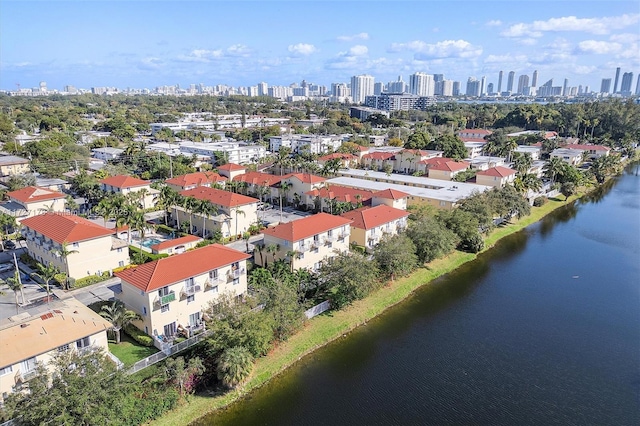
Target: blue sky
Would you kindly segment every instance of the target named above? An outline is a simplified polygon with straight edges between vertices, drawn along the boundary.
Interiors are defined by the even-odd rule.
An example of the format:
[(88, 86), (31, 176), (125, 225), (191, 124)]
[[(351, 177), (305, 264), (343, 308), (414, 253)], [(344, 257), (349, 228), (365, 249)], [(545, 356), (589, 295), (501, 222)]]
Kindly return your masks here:
[(451, 1), (283, 1), (277, 2), (225, 1), (14, 1), (0, 0), (0, 88), (33, 87), (46, 80), (49, 88), (105, 86), (147, 88), (166, 85), (197, 83), (246, 86), (265, 81), (270, 85), (286, 85), (303, 80), (329, 86), (333, 82), (347, 82), (352, 75), (368, 73), (384, 82), (396, 80), (400, 74), (406, 82), (413, 72), (442, 73), (446, 78), (465, 82), (471, 75), (497, 84), (498, 71), (515, 71), (517, 76), (538, 70), (540, 85), (552, 77), (557, 86), (567, 77), (570, 86), (587, 85), (598, 91), (602, 77), (614, 77), (616, 66), (634, 73), (634, 82), (640, 70), (640, 1), (499, 1), (495, 2)]

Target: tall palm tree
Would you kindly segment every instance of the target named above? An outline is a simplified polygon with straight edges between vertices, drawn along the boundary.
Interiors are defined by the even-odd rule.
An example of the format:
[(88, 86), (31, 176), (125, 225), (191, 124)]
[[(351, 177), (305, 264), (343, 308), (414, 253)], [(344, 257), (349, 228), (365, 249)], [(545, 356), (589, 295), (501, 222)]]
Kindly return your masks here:
[[(127, 224), (131, 230), (129, 231), (135, 230), (139, 231), (140, 241), (144, 239), (146, 232), (146, 227), (147, 225), (146, 220), (142, 211), (132, 211), (127, 217)], [(131, 232), (128, 233), (131, 235)]]
[(63, 242), (60, 247), (54, 251), (56, 255), (62, 258), (65, 269), (65, 273), (67, 278), (65, 281), (65, 289), (68, 289), (68, 281), (70, 270), (68, 263), (68, 256), (79, 252), (76, 250), (69, 250), (67, 242)]
[(300, 251), (296, 250), (290, 250), (286, 252), (286, 257), (289, 262), (290, 268), (290, 272), (293, 273), (294, 271), (294, 260), (296, 260), (300, 258), (302, 253)]
[(258, 252), (260, 256), (260, 262), (262, 266), (265, 266), (264, 261), (264, 256), (265, 246), (263, 243), (259, 243), (254, 245), (254, 258), (255, 256), (255, 252)]
[(202, 229), (202, 237), (206, 239), (206, 220), (212, 215), (218, 215), (218, 207), (214, 204), (207, 200), (200, 200), (196, 207), (196, 212), (201, 215), (203, 220), (202, 223), (203, 224)]
[(179, 196), (178, 192), (171, 187), (166, 185), (161, 188), (159, 195), (159, 203), (160, 207), (164, 209), (164, 219), (165, 225), (168, 225), (168, 219), (167, 214), (168, 210), (172, 205), (176, 204), (177, 199)]
[(194, 211), (197, 207), (199, 202), (200, 201), (193, 197), (186, 197), (183, 206), (189, 213), (189, 233), (192, 233), (193, 227), (193, 215)]
[(48, 262), (46, 266), (39, 263), (36, 264), (38, 271), (30, 274), (39, 278), (45, 283), (47, 296), (47, 303), (51, 302), (50, 301), (50, 283), (55, 277), (59, 272), (57, 268), (49, 262)]
[(240, 208), (236, 207), (235, 210), (235, 234), (237, 238), (238, 232), (238, 214), (240, 214), (245, 217), (246, 217), (246, 213), (242, 210)]
[(6, 283), (12, 291), (14, 291), (16, 307), (16, 312), (20, 304), (18, 300), (18, 291), (21, 295), (22, 304), (24, 305), (25, 301), (23, 285), (20, 279), (19, 272), (16, 270), (13, 277), (6, 278)]
[(141, 319), (140, 315), (133, 311), (126, 308), (123, 302), (116, 300), (110, 305), (103, 305), (99, 314), (113, 325), (113, 329), (115, 333), (116, 340), (116, 344), (121, 343), (121, 338), (120, 331), (130, 323), (135, 320), (139, 320)]
[(527, 174), (533, 163), (532, 156), (528, 153), (518, 155), (514, 155), (514, 167), (517, 172), (521, 174)]
[(279, 250), (280, 249), (279, 244), (271, 244), (266, 247), (266, 252), (272, 254), (273, 263), (276, 259), (276, 254)]
[(253, 369), (253, 359), (249, 351), (245, 348), (241, 346), (238, 346), (225, 349), (218, 361), (217, 370), (217, 378), (226, 386), (230, 388), (234, 388), (243, 383), (250, 375)]
[(292, 186), (292, 184), (286, 181), (281, 181), (280, 186), (279, 194), (280, 200), (280, 222), (282, 222), (283, 216), (283, 201), (282, 199), (283, 193), (285, 194), (289, 191)]
[(546, 163), (543, 169), (545, 176), (549, 178), (553, 184), (555, 182), (557, 177), (562, 175), (565, 167), (565, 164), (561, 158), (557, 157), (551, 157)]

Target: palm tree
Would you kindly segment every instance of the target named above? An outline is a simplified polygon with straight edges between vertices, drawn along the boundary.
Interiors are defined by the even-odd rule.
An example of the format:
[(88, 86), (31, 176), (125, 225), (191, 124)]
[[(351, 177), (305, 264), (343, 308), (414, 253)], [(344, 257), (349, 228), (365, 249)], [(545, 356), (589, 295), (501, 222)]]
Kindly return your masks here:
[[(262, 266), (265, 266), (264, 261), (264, 256), (265, 246), (263, 243), (259, 243), (254, 245), (254, 253), (257, 252), (259, 253), (260, 257), (260, 262)], [(255, 258), (255, 253), (254, 256)]]
[(195, 208), (195, 212), (201, 215), (203, 220), (202, 223), (203, 224), (202, 231), (202, 237), (206, 239), (206, 219), (213, 215), (218, 215), (218, 209), (216, 205), (212, 203), (208, 200), (200, 200)]
[(514, 167), (517, 172), (521, 174), (527, 174), (533, 163), (530, 153), (523, 153), (525, 154), (515, 155), (514, 158)]
[(115, 333), (116, 344), (121, 343), (121, 338), (120, 331), (133, 321), (136, 320), (141, 320), (140, 315), (133, 311), (126, 308), (123, 302), (116, 300), (110, 305), (103, 305), (99, 314), (113, 325), (113, 329)]
[(75, 200), (69, 195), (68, 194), (65, 198), (65, 209), (72, 212), (77, 211), (79, 207)]
[(291, 189), (292, 185), (290, 182), (286, 181), (282, 181), (280, 184), (280, 189), (279, 193), (280, 199), (280, 212), (281, 214), (280, 221), (282, 221), (282, 217), (283, 213), (282, 209), (283, 205), (282, 195), (285, 194), (285, 201), (286, 199), (286, 195), (290, 189)]
[(178, 192), (171, 187), (166, 185), (161, 188), (159, 196), (159, 203), (161, 207), (165, 210), (164, 217), (165, 225), (169, 224), (168, 223), (167, 212), (168, 208), (176, 203), (179, 196)]
[(235, 209), (235, 235), (237, 238), (238, 232), (238, 214), (240, 214), (245, 217), (246, 217), (246, 213), (242, 210), (237, 207)]
[[(146, 227), (147, 225), (146, 220), (142, 211), (132, 211), (127, 217), (127, 224), (130, 229), (130, 231), (134, 230), (138, 230), (140, 235), (140, 240), (144, 239), (146, 232)], [(128, 233), (131, 235), (131, 232)]]
[(67, 277), (65, 281), (65, 289), (68, 289), (68, 280), (70, 271), (67, 259), (69, 255), (79, 252), (76, 250), (68, 250), (68, 242), (63, 242), (59, 248), (53, 252), (58, 256), (62, 258), (65, 269), (65, 273)]
[(189, 233), (191, 234), (193, 229), (193, 225), (192, 223), (194, 210), (198, 207), (199, 200), (193, 197), (186, 197), (184, 203), (183, 207), (185, 207), (185, 209), (189, 211)]
[(275, 259), (276, 254), (279, 250), (280, 249), (279, 244), (270, 244), (265, 249), (267, 253), (271, 253), (272, 255), (273, 262), (275, 262), (276, 258)]
[(16, 307), (16, 312), (20, 304), (18, 300), (18, 291), (21, 295), (22, 304), (24, 305), (25, 301), (23, 285), (20, 279), (19, 272), (16, 270), (13, 277), (6, 278), (6, 283), (12, 291), (14, 291)]
[(250, 375), (253, 369), (253, 359), (249, 351), (245, 348), (241, 346), (238, 346), (225, 349), (218, 361), (217, 370), (217, 378), (226, 386), (230, 388), (235, 388), (246, 380)]
[(149, 192), (150, 191), (146, 188), (143, 188), (138, 191), (134, 194), (137, 194), (138, 199), (141, 205), (143, 210), (145, 210), (146, 209), (146, 205), (145, 200), (146, 196)]
[(557, 176), (561, 175), (564, 169), (565, 164), (561, 158), (557, 157), (551, 157), (546, 163), (543, 169), (545, 176), (549, 178), (553, 184)]
[(50, 301), (50, 283), (55, 277), (59, 273), (58, 269), (49, 262), (48, 262), (46, 266), (39, 263), (36, 264), (38, 271), (30, 274), (39, 278), (45, 283), (46, 287), (47, 299), (47, 303), (51, 302)]
[(249, 250), (249, 239), (250, 241), (251, 233), (249, 232), (244, 232), (242, 236), (243, 240), (245, 241), (246, 247), (246, 251), (248, 254)]
[(290, 270), (292, 274), (294, 271), (294, 260), (298, 259), (300, 258), (302, 253), (300, 251), (296, 250), (288, 250), (286, 254), (286, 258), (288, 259), (290, 266)]

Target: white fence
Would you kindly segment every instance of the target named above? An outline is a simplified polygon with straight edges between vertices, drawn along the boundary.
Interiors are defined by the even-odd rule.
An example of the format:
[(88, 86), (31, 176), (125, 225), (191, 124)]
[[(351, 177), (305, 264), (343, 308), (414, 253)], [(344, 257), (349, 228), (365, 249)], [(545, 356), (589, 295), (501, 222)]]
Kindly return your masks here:
[(305, 311), (305, 315), (307, 319), (310, 319), (330, 309), (330, 302), (327, 300)]
[(207, 337), (209, 333), (206, 331), (166, 348), (165, 349), (135, 363), (127, 372), (129, 374), (133, 374), (139, 371), (163, 360), (170, 356), (174, 355), (198, 343), (202, 340)]

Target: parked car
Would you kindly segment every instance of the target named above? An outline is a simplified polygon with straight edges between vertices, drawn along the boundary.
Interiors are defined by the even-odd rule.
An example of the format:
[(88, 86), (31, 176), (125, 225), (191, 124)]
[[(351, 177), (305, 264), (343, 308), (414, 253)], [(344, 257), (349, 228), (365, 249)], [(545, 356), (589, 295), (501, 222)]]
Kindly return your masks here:
[(9, 250), (17, 248), (15, 242), (11, 240), (8, 240), (4, 242), (4, 245), (5, 249), (9, 249)]

